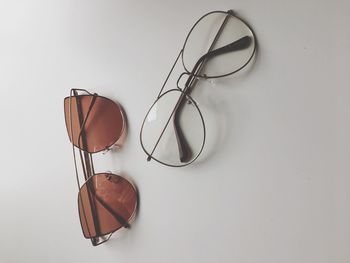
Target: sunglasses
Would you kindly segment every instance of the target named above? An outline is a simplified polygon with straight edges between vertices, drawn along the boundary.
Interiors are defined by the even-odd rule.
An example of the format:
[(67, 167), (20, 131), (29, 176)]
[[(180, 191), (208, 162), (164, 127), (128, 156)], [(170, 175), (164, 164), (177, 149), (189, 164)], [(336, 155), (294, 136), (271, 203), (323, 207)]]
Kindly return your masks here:
[[(126, 134), (126, 119), (123, 111), (120, 105), (105, 97), (94, 94), (82, 89), (71, 89), (69, 97), (64, 98), (64, 107), (65, 121), (69, 138), (72, 144), (74, 163), (77, 183), (79, 188), (78, 199), (78, 208), (80, 221), (84, 237), (91, 240), (94, 246), (101, 244), (107, 241), (115, 231), (123, 227), (130, 228), (130, 223), (135, 216), (138, 200), (136, 188), (130, 181), (123, 177), (109, 172), (99, 173), (95, 172), (93, 161), (93, 155), (97, 153), (110, 150), (113, 146), (121, 144)], [(81, 169), (85, 181), (81, 184), (81, 180), (79, 175), (76, 152), (79, 153)]]
[[(189, 32), (182, 47), (155, 101), (147, 113), (141, 127), (140, 136), (141, 145), (147, 156), (148, 162), (152, 159), (167, 166), (178, 167), (189, 165), (199, 157), (204, 147), (206, 136), (206, 126), (202, 114), (196, 101), (192, 98), (191, 94), (197, 86), (201, 86), (201, 80), (220, 78), (234, 74), (245, 68), (254, 56), (256, 49), (255, 34), (248, 24), (242, 19), (235, 15), (231, 9), (227, 11), (213, 11), (202, 16), (193, 26)], [(180, 58), (182, 62), (182, 68), (179, 74), (174, 79), (176, 83), (176, 88), (171, 88), (163, 92), (169, 80), (173, 78), (173, 73)], [(183, 87), (179, 86), (184, 83)]]

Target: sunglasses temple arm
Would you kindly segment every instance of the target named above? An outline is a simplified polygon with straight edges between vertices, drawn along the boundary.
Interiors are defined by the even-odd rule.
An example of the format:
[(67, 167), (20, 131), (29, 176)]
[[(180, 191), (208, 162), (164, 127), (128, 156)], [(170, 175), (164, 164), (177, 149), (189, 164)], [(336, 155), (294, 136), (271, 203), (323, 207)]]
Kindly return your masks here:
[[(73, 141), (74, 141), (73, 137), (72, 126), (71, 107), (71, 104), (72, 92), (76, 98), (76, 103), (78, 115), (79, 123), (81, 123), (81, 106), (79, 109), (80, 103), (78, 102), (77, 95), (78, 97), (77, 90), (75, 89), (71, 89), (70, 94), (70, 106), (69, 111), (71, 123), (70, 126), (71, 126), (72, 142), (73, 150), (74, 166), (75, 164), (76, 177), (79, 188), (80, 188), (79, 178), (77, 169), (76, 158)], [(81, 149), (79, 149), (79, 152), (85, 179), (87, 179), (86, 172), (86, 168), (84, 164)], [(91, 200), (92, 202), (90, 193), (89, 192), (89, 204), (92, 209)], [(94, 226), (97, 233), (98, 231), (98, 226), (96, 226), (96, 223), (94, 219)], [(85, 220), (86, 220), (86, 218), (84, 206), (82, 207)], [(89, 228), (88, 226), (88, 231), (90, 235), (90, 232)], [(79, 194), (80, 196), (80, 191)]]
[[(90, 194), (93, 194), (95, 198), (108, 212), (112, 214), (115, 219), (123, 226), (126, 228), (130, 228), (130, 224), (121, 216), (113, 212), (113, 210), (109, 208), (107, 204), (103, 202), (100, 198), (98, 198), (94, 192), (88, 187)], [(84, 128), (85, 124), (96, 101), (97, 95), (98, 94), (92, 94), (94, 95), (85, 118), (81, 126), (80, 133), (79, 131), (78, 143), (80, 143), (80, 138), (82, 135)], [(91, 172), (94, 173), (94, 168), (92, 160), (92, 155), (90, 154), (87, 156), (85, 156), (86, 152), (84, 152), (84, 157), (89, 159), (89, 167), (91, 168)], [(96, 207), (95, 203), (93, 206)], [(97, 230), (96, 227), (95, 225), (95, 229)], [(104, 242), (107, 241), (106, 239)]]
[[(108, 237), (102, 236), (94, 237), (90, 238), (91, 242), (93, 246), (97, 246), (102, 244), (109, 240), (113, 233), (112, 233), (107, 236)], [(102, 238), (103, 240), (100, 243), (100, 241)]]
[[(78, 140), (79, 148), (82, 148), (80, 144), (80, 139), (83, 138), (84, 135), (84, 128), (87, 120), (95, 103), (97, 98), (97, 94), (93, 94), (93, 98), (89, 106), (88, 112), (87, 113), (84, 119), (80, 124), (80, 131), (78, 136)], [(83, 139), (83, 144), (86, 144), (85, 140)], [(86, 145), (83, 145), (84, 149)]]
[[(95, 198), (107, 211), (113, 215), (118, 222), (126, 228), (129, 228), (130, 226), (126, 220), (121, 216), (113, 212), (112, 209), (109, 208), (107, 204), (104, 203), (101, 199), (96, 196), (94, 192), (89, 189), (89, 192), (93, 194)], [(84, 128), (85, 124), (94, 105), (96, 101), (97, 95), (98, 94), (92, 94), (94, 95), (89, 107), (88, 111), (85, 118), (84, 119), (83, 123), (81, 125), (81, 129), (79, 134), (78, 141), (80, 144), (80, 138), (82, 135)], [(85, 157), (86, 152), (84, 152), (84, 156), (86, 160), (87, 157), (89, 161), (89, 166), (91, 170), (92, 173), (94, 173), (94, 168), (92, 160), (92, 156), (93, 155), (89, 154), (86, 156)]]
[[(92, 207), (91, 203), (95, 203), (92, 201), (95, 200), (109, 212), (122, 226), (126, 228), (130, 228), (130, 224), (123, 217), (116, 213), (101, 199), (97, 196), (93, 190), (89, 190), (89, 201), (91, 209)], [(93, 246), (96, 246), (108, 241), (112, 234), (111, 232), (108, 237), (101, 242), (98, 241), (103, 237), (99, 236), (90, 238), (91, 241)], [(98, 236), (100, 232), (98, 222), (96, 222), (95, 217), (97, 216), (93, 210), (92, 208), (92, 211), (95, 230)], [(84, 218), (85, 216), (85, 211), (83, 211), (84, 213)], [(94, 196), (92, 198), (91, 194), (92, 195)], [(83, 208), (84, 210), (84, 205)]]
[[(88, 118), (93, 106), (95, 103), (97, 96), (97, 94), (93, 94), (93, 98), (89, 106), (89, 109), (84, 119), (81, 105), (78, 96), (77, 92), (74, 90), (74, 95), (76, 98), (78, 118), (80, 127), (80, 130), (78, 138), (79, 150), (81, 154), (81, 150), (80, 139), (82, 139), (83, 146), (86, 146), (85, 136), (84, 129), (85, 124)], [(93, 222), (96, 233), (100, 233), (100, 226), (98, 217), (96, 213), (96, 206), (95, 199), (91, 195), (95, 195), (93, 187), (90, 183), (87, 183), (87, 185), (89, 205), (90, 206), (93, 218)], [(93, 172), (91, 164), (91, 160), (88, 152), (84, 151), (81, 157), (83, 156), (87, 174), (87, 178), (91, 177)], [(85, 211), (84, 213), (85, 220), (86, 220)]]
[(120, 215), (114, 212), (102, 199), (95, 195), (94, 196), (98, 203), (99, 203), (115, 218), (122, 226), (126, 228), (130, 228), (130, 225), (127, 220), (126, 220)]
[(90, 95), (92, 95), (90, 92), (84, 89), (73, 88), (69, 91), (72, 93), (72, 92), (76, 93), (78, 91), (84, 92)]
[[(107, 204), (104, 203), (101, 199), (97, 197), (94, 191), (88, 186), (89, 203), (92, 210), (94, 221), (94, 225), (96, 233), (100, 232), (97, 220), (97, 216), (95, 212), (96, 208), (96, 204), (92, 199), (96, 200), (99, 203), (123, 226), (126, 228), (130, 227), (129, 223), (121, 216), (117, 214), (109, 208)], [(94, 105), (98, 94), (94, 94), (93, 98), (89, 106), (89, 109), (83, 121), (81, 117), (79, 117), (80, 126), (80, 130), (78, 138), (79, 149), (80, 147), (81, 149), (80, 140), (84, 135), (84, 128), (85, 124)], [(88, 172), (89, 176), (91, 172), (94, 173), (92, 158), (91, 154), (84, 151), (83, 150), (85, 162), (89, 163), (87, 166), (92, 169)], [(110, 234), (106, 239), (101, 242), (99, 242), (100, 237), (96, 237), (90, 238), (91, 242), (92, 242), (93, 246), (99, 245), (105, 242), (110, 238), (112, 234)], [(78, 115), (82, 116), (81, 106), (78, 102), (77, 104)], [(72, 89), (72, 91), (77, 100), (78, 95), (77, 92), (78, 89)], [(91, 196), (93, 194), (94, 198)]]

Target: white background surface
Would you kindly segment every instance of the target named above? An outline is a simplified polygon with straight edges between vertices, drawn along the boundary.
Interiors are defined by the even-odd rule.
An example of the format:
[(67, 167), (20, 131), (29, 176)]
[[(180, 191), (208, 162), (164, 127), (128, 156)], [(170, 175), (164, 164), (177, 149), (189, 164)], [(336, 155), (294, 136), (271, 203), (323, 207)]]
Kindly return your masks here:
[[(0, 262), (260, 262), (350, 262), (350, 163), (350, 87), (350, 70), (349, 1), (224, 1), (82, 1), (63, 0), (8, 1), (0, 0), (0, 63), (1, 119)], [(154, 162), (148, 163), (139, 143), (139, 129), (145, 114), (155, 97), (188, 31), (197, 18), (210, 10), (226, 10), (232, 8), (250, 23), (256, 32), (260, 46), (256, 61), (250, 72), (215, 86), (210, 96), (221, 105), (217, 110), (226, 123), (220, 127), (223, 134), (214, 150), (204, 152), (205, 160), (181, 169), (164, 167)], [(108, 170), (131, 177), (138, 186), (141, 200), (139, 213), (131, 229), (114, 235), (106, 245), (94, 247), (82, 235), (77, 212), (77, 192), (70, 145), (66, 133), (63, 116), (63, 99), (72, 87), (85, 88), (119, 101), (125, 108), (129, 121), (129, 135), (122, 151), (106, 154), (98, 166), (99, 171)]]

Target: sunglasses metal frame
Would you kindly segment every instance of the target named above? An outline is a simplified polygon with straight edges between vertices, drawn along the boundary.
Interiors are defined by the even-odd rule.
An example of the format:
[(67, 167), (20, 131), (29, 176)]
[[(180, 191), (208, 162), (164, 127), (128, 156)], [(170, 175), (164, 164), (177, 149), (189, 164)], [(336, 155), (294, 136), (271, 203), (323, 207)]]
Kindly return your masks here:
[[(70, 89), (70, 96), (65, 98), (64, 101), (69, 100), (69, 107), (68, 111), (70, 123), (67, 122), (66, 110), (64, 111), (67, 131), (71, 138), (74, 163), (77, 184), (79, 189), (78, 198), (78, 207), (79, 205), (79, 197), (81, 201), (82, 199), (80, 190), (86, 185), (88, 190), (88, 197), (93, 218), (93, 222), (96, 234), (96, 236), (91, 237), (88, 223), (87, 227), (90, 237), (86, 237), (84, 231), (82, 224), (81, 225), (85, 238), (90, 238), (93, 246), (99, 245), (109, 240), (113, 233), (122, 227), (128, 228), (130, 227), (130, 223), (135, 217), (138, 204), (138, 194), (137, 189), (131, 181), (121, 176), (109, 172), (103, 173), (96, 173), (94, 167), (92, 154), (108, 150), (114, 145), (116, 145), (126, 131), (126, 121), (125, 114), (121, 106), (108, 98), (101, 96), (96, 93), (91, 93), (84, 89)], [(94, 152), (90, 152), (84, 148), (84, 144), (86, 144), (84, 127), (91, 111), (97, 98), (98, 97), (105, 99), (117, 105), (120, 110), (123, 122), (122, 129), (119, 136), (116, 141), (109, 145), (104, 149)], [(93, 177), (102, 174), (119, 177), (128, 182), (132, 187), (136, 196), (134, 209), (130, 217), (126, 219), (112, 211), (108, 206), (93, 193), (93, 189), (88, 186)], [(98, 235), (99, 227), (98, 219), (96, 213), (96, 208), (95, 199), (101, 205), (122, 225), (109, 233)], [(78, 116), (80, 129), (78, 137), (78, 145), (74, 145), (74, 139), (72, 115), (72, 97), (76, 97), (77, 114)], [(78, 98), (85, 96), (92, 96), (88, 111), (84, 118)], [(81, 165), (85, 181), (81, 186), (80, 182), (75, 149), (78, 149), (81, 162)], [(87, 221), (84, 205), (82, 205), (83, 215), (86, 223)], [(79, 208), (80, 224), (82, 216)], [(77, 91), (87, 93), (82, 95)]]

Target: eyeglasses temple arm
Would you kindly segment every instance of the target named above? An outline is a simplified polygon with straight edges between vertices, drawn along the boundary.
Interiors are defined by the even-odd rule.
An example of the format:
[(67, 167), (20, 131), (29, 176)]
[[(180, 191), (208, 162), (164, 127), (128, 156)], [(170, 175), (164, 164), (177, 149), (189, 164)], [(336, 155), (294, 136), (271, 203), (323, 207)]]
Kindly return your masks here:
[[(181, 110), (186, 102), (185, 96), (191, 91), (189, 87), (183, 92), (187, 92), (183, 95), (180, 96), (182, 97), (174, 116), (173, 121), (175, 133), (177, 141), (179, 152), (179, 157), (181, 162), (186, 162), (190, 156), (190, 148), (185, 138), (181, 129), (181, 126), (179, 122), (179, 115), (181, 112)], [(241, 50), (247, 48), (251, 43), (251, 37), (245, 36), (227, 45), (209, 52), (201, 57), (197, 62), (192, 72), (196, 72), (201, 65), (206, 62), (210, 59), (217, 56), (231, 52)], [(194, 78), (190, 76), (192, 82), (193, 82), (192, 78)]]
[[(178, 117), (180, 113), (178, 112), (182, 110), (182, 106), (180, 104), (179, 107), (176, 113), (175, 113), (173, 121), (175, 134), (177, 142), (179, 153), (179, 157), (181, 162), (185, 162), (189, 160), (191, 158), (192, 152), (190, 147), (180, 127), (179, 119)], [(186, 101), (185, 99), (182, 100), (185, 101), (180, 103), (186, 103)]]
[[(177, 104), (175, 107), (175, 113), (173, 119), (173, 123), (179, 151), (179, 157), (181, 162), (185, 162), (191, 158), (192, 152), (184, 136), (180, 126), (179, 119), (179, 114), (183, 107), (186, 94), (190, 94), (191, 88), (196, 82), (195, 75), (199, 73), (202, 69), (207, 59), (201, 57), (196, 63), (191, 73), (186, 82), (183, 92), (185, 92), (181, 95)], [(208, 50), (207, 55), (213, 49), (224, 28), (227, 23), (229, 18), (232, 14), (232, 10), (229, 10), (216, 35)], [(181, 78), (182, 74), (180, 77)]]
[(200, 60), (207, 60), (217, 56), (235, 51), (237, 51), (245, 49), (249, 47), (252, 41), (252, 38), (249, 36), (245, 36), (229, 44), (222, 47), (209, 52), (200, 58)]

